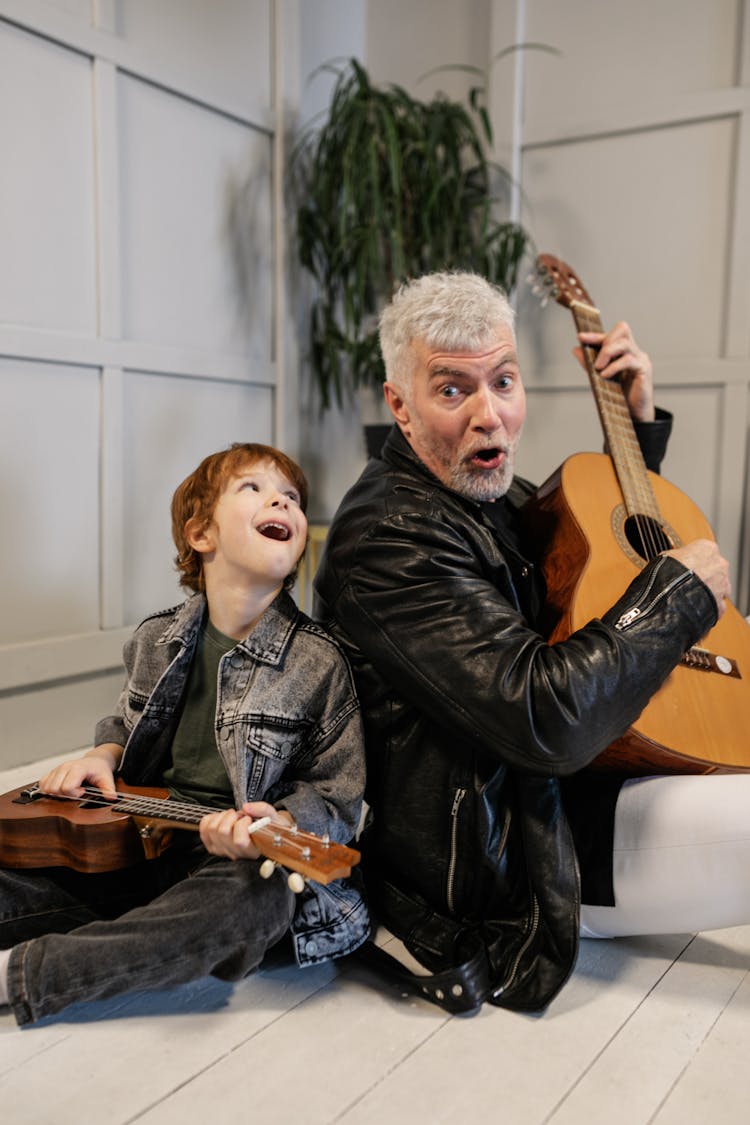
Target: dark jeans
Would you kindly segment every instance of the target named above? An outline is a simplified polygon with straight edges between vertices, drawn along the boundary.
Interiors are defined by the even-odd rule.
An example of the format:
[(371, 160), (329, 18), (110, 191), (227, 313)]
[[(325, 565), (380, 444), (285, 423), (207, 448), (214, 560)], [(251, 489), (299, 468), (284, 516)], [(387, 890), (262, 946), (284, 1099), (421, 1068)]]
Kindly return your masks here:
[(269, 880), (261, 879), (257, 862), (231, 861), (209, 856), (200, 845), (189, 845), (123, 871), (99, 875), (82, 875), (63, 869), (0, 869), (0, 948), (13, 948), (8, 967), (9, 1002), (20, 1025), (60, 1011), (74, 1001), (102, 999), (130, 991), (167, 988), (211, 974), (223, 980), (238, 980), (258, 966), (267, 950), (287, 933), (294, 911), (294, 897), (282, 872), (276, 871)]

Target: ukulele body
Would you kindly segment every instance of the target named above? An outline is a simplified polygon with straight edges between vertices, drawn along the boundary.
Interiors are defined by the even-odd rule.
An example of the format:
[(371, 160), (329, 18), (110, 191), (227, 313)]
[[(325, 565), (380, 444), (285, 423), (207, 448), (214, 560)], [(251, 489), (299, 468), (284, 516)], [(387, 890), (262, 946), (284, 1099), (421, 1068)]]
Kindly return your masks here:
[[(87, 807), (86, 802), (64, 801), (43, 795), (27, 801), (24, 797), (31, 787), (18, 788), (0, 796), (0, 865), (21, 868), (64, 866), (89, 874), (117, 870), (158, 855), (169, 845), (169, 832), (150, 831), (147, 826), (139, 827), (130, 815), (112, 807)], [(121, 794), (136, 793), (159, 799), (168, 798), (168, 791), (158, 788), (129, 787), (118, 779), (117, 788)]]

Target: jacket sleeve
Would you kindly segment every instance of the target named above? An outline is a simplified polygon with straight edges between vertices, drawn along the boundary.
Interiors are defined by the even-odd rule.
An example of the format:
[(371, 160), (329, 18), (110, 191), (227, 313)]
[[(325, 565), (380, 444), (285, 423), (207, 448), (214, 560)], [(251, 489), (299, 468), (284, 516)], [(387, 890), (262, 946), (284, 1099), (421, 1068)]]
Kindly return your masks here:
[(629, 727), (688, 647), (708, 631), (717, 618), (715, 600), (702, 582), (674, 559), (659, 556), (640, 573), (609, 612), (553, 646), (530, 627), (502, 590), (508, 579), (498, 552), (493, 574), (489, 533), (477, 525), (476, 534), (486, 536), (481, 548), (467, 532), (465, 519), (452, 525), (443, 511), (418, 510), (387, 516), (361, 536), (344, 569), (337, 569), (335, 537), (326, 600), (337, 626), (402, 700), (461, 739), (468, 739), (493, 756), (526, 771), (562, 775), (582, 768)]
[(113, 714), (102, 718), (98, 721), (95, 728), (94, 745), (98, 746), (104, 743), (114, 743), (125, 747), (133, 727), (126, 720), (129, 687), (136, 647), (135, 637), (131, 636), (126, 642), (123, 649), (123, 661), (126, 671), (126, 677)]
[[(319, 666), (320, 674), (315, 692), (324, 702), (309, 727), (304, 753), (292, 769), (267, 796), (277, 807), (286, 809), (304, 829), (320, 835), (327, 834), (336, 842), (346, 843), (354, 837), (360, 822), (365, 780), (364, 743), (360, 711), (350, 670), (343, 653), (330, 640), (325, 642), (328, 652), (322, 652)], [(317, 710), (315, 701), (308, 700), (308, 705)]]
[(633, 420), (633, 424), (646, 466), (649, 470), (659, 473), (672, 429), (673, 417), (669, 412), (657, 407), (655, 421), (644, 423)]

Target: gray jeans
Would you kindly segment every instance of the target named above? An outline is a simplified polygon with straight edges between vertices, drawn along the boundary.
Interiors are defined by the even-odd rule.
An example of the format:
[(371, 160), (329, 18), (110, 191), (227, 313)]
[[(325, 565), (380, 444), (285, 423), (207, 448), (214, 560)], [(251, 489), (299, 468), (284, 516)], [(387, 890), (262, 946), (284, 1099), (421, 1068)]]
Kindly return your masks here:
[(12, 948), (8, 968), (9, 1002), (19, 1025), (56, 1013), (75, 1001), (103, 999), (127, 992), (171, 987), (209, 974), (224, 980), (238, 980), (259, 966), (266, 951), (287, 933), (294, 911), (294, 897), (279, 870), (268, 880), (261, 879), (257, 862), (231, 861), (209, 856), (200, 844), (168, 850), (162, 857), (125, 870), (101, 875), (82, 875), (62, 869), (0, 869), (0, 948)]

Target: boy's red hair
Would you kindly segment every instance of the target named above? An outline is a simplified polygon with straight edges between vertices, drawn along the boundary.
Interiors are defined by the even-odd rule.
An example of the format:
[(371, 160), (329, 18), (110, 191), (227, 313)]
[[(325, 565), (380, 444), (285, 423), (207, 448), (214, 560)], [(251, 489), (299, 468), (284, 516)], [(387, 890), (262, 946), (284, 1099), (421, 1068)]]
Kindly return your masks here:
[[(193, 530), (201, 531), (209, 526), (217, 503), (229, 480), (258, 462), (269, 461), (286, 477), (299, 493), (302, 512), (306, 511), (308, 499), (308, 484), (303, 471), (292, 459), (274, 447), (258, 443), (234, 443), (229, 448), (207, 456), (200, 464), (175, 490), (171, 503), (172, 533), (177, 552), (175, 564), (180, 576), (180, 585), (197, 592), (205, 592), (205, 582), (201, 555), (189, 544), (185, 533), (188, 523), (193, 520)], [(296, 570), (286, 579), (285, 586), (292, 587), (296, 574)]]

